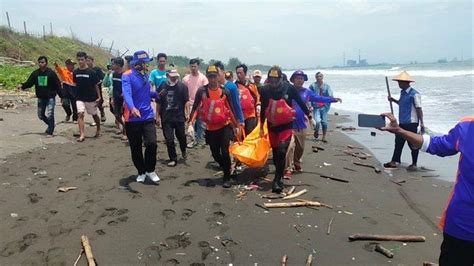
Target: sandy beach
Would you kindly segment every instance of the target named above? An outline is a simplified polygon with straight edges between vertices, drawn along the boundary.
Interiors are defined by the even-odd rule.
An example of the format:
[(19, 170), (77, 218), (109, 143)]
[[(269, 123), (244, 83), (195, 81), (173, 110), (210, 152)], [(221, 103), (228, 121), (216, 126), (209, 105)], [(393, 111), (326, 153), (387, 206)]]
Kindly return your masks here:
[[(356, 161), (382, 167), (377, 158), (360, 159), (343, 153), (350, 145), (358, 151), (371, 152), (341, 132), (337, 125), (350, 123), (342, 112), (339, 116), (331, 116), (329, 143), (325, 144), (315, 141), (308, 134), (303, 165), (304, 172), (293, 176), (285, 185), (309, 191), (297, 198), (322, 202), (333, 207), (264, 209), (254, 205), (269, 202), (260, 196), (270, 193), (274, 167), (270, 161), (270, 173), (267, 179), (259, 177), (259, 172), (247, 169), (241, 173), (232, 189), (223, 189), (208, 147), (189, 150), (187, 162), (179, 161), (177, 168), (166, 167), (167, 155), (161, 128), (159, 134), (157, 172), (162, 180), (159, 185), (134, 182), (136, 173), (131, 161), (129, 147), (116, 135), (111, 113), (107, 112), (108, 118), (100, 138), (92, 139), (94, 128), (86, 127), (86, 142), (77, 143), (73, 134), (77, 132), (77, 125), (70, 123), (59, 123), (54, 138), (47, 140), (43, 134), (44, 126), (36, 117), (35, 99), (28, 99), (14, 109), (0, 110), (1, 161), (0, 168), (0, 265), (72, 265), (81, 251), (81, 235), (88, 235), (94, 256), (99, 265), (271, 265), (279, 265), (283, 255), (288, 255), (288, 265), (304, 265), (309, 254), (313, 256), (313, 265), (421, 265), (425, 261), (437, 262), (442, 234), (436, 227), (453, 183), (431, 178), (432, 172), (420, 172), (410, 173), (403, 169), (377, 173), (373, 169), (354, 165)], [(348, 236), (355, 233), (424, 235), (427, 241), (421, 243), (379, 242), (395, 254), (391, 259), (371, 250), (370, 241), (349, 241)], [(58, 124), (65, 116), (59, 104), (55, 111)], [(325, 175), (347, 180), (347, 184), (319, 176)], [(68, 192), (57, 192), (57, 187), (78, 187)], [(259, 189), (245, 190), (245, 185), (257, 184)], [(383, 146), (390, 150), (394, 147), (391, 141)], [(322, 148), (316, 153), (312, 151), (312, 145)], [(84, 256), (77, 265), (87, 265)], [(2, 96), (1, 100), (16, 99), (12, 96)], [(283, 202), (274, 198), (271, 202)]]

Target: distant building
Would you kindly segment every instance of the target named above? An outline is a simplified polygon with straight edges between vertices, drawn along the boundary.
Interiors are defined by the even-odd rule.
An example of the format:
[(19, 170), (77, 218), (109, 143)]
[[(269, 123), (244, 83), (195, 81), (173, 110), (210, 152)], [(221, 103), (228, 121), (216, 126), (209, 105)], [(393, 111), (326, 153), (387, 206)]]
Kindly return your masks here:
[(366, 59), (361, 59), (359, 62), (358, 66), (368, 66), (369, 65)]
[(357, 66), (357, 61), (355, 60), (347, 60), (347, 64), (345, 64), (349, 67), (352, 67)]
[(368, 66), (369, 64), (366, 59), (362, 59), (358, 60), (360, 61), (354, 60), (349, 59), (348, 61), (347, 59), (347, 63), (346, 66), (349, 67), (359, 67)]

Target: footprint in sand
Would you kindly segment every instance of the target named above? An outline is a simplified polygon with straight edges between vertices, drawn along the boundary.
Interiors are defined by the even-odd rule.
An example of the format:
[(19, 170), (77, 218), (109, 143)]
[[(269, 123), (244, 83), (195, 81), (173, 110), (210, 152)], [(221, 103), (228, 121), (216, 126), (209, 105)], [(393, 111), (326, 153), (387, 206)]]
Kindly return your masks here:
[(55, 220), (54, 222), (53, 220), (47, 228), (48, 232), (50, 236), (55, 237), (65, 234), (68, 235), (72, 230), (72, 228), (68, 228), (63, 226), (64, 224), (62, 220)]
[(175, 196), (171, 195), (167, 195), (167, 197), (171, 202), (171, 204), (173, 204), (177, 202), (178, 200)]
[(165, 242), (168, 250), (176, 249), (181, 248), (185, 248), (191, 244), (191, 242), (189, 238), (190, 237), (185, 234), (176, 234), (178, 235), (171, 236), (165, 239)]
[(67, 263), (67, 261), (65, 255), (64, 248), (58, 247), (53, 247), (48, 250), (46, 258), (47, 265), (66, 265)]
[(363, 217), (364, 220), (370, 224), (374, 225), (378, 224), (378, 222), (372, 218), (370, 217)]
[[(99, 223), (100, 220), (106, 217), (115, 217), (121, 216), (129, 212), (129, 210), (127, 209), (118, 209), (114, 207), (107, 207), (109, 208), (105, 208), (105, 209), (96, 219), (94, 223), (94, 225), (98, 223)], [(123, 216), (125, 217), (129, 218), (127, 216)], [(120, 218), (122, 217), (118, 217)]]
[(38, 238), (37, 234), (31, 233), (27, 233), (29, 234), (24, 235), (22, 240), (8, 242), (5, 246), (0, 253), (0, 256), (7, 257), (8, 257), (14, 254), (23, 252), (25, 250), (30, 246), (34, 244), (36, 238)]
[(183, 201), (188, 201), (193, 199), (194, 197), (194, 195), (187, 195), (183, 197), (182, 200)]
[(26, 196), (29, 198), (30, 203), (34, 204), (35, 203), (39, 202), (40, 198), (41, 200), (42, 198), (40, 195), (39, 197), (37, 193), (30, 193)]
[(120, 216), (122, 217), (118, 217), (116, 220), (112, 220), (107, 223), (107, 224), (111, 226), (115, 226), (121, 223), (127, 222), (129, 218), (128, 216)]
[(176, 213), (177, 212), (172, 209), (166, 209), (162, 211), (162, 215), (164, 216), (166, 220), (170, 220), (175, 218), (176, 214)]
[(161, 251), (160, 247), (156, 246), (150, 246), (146, 248), (145, 249), (142, 256), (142, 260), (141, 262), (145, 265), (159, 265), (159, 262), (161, 258)]
[(201, 250), (201, 259), (205, 261), (209, 254), (211, 254), (213, 250), (212, 249), (207, 241), (200, 241), (198, 244), (198, 246)]
[(178, 260), (173, 258), (171, 259), (170, 259), (166, 261), (165, 261), (164, 265), (167, 266), (174, 266), (180, 264)]
[(188, 220), (190, 216), (191, 216), (197, 211), (195, 211), (191, 209), (184, 209), (181, 216), (181, 220)]
[(32, 266), (43, 265), (47, 265), (47, 264), (44, 251), (37, 251), (32, 254), (29, 254), (28, 258), (27, 258), (23, 261), (21, 263), (22, 266)]
[(106, 234), (104, 230), (103, 229), (99, 229), (95, 231), (98, 235), (105, 235)]

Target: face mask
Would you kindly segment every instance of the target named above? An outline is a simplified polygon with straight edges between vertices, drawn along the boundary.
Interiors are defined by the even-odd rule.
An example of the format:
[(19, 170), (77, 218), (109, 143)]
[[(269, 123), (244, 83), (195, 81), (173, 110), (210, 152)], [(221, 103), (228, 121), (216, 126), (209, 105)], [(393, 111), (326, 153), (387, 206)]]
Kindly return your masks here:
[(168, 82), (168, 84), (171, 86), (175, 86), (176, 85), (178, 81), (177, 80), (174, 82), (173, 83), (170, 79)]

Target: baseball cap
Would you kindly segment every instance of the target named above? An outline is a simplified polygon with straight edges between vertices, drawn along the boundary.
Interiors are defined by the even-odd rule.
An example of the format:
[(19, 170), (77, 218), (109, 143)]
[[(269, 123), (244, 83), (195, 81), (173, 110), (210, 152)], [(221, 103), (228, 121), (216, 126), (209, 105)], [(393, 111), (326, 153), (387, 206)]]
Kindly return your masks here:
[(215, 65), (209, 65), (206, 71), (206, 76), (216, 76), (218, 75), (218, 71)]
[(77, 63), (75, 62), (71, 59), (67, 59), (65, 62), (66, 65), (74, 65)]
[(180, 77), (180, 76), (179, 72), (175, 69), (173, 69), (171, 70), (166, 74), (170, 77)]
[(133, 57), (131, 61), (131, 64), (144, 63), (152, 61), (153, 59), (149, 57), (148, 53), (146, 51), (140, 50), (141, 51), (136, 51), (133, 55)]
[(258, 77), (256, 76), (261, 77), (262, 77), (262, 72), (259, 70), (254, 70), (253, 73), (253, 77)]

